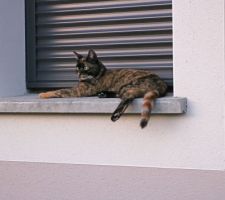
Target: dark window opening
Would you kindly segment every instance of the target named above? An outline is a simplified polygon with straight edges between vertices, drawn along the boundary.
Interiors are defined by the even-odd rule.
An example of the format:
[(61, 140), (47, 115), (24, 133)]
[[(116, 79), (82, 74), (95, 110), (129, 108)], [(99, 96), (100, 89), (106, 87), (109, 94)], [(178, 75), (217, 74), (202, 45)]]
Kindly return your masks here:
[(130, 68), (149, 69), (161, 76), (168, 84), (171, 89), (173, 84), (172, 59), (172, 0), (141, 0), (121, 1), (115, 0), (111, 1), (87, 0), (80, 1), (38, 0), (26, 0), (26, 42), (27, 88), (31, 89), (72, 87), (77, 80), (77, 76), (75, 73), (75, 60), (72, 51), (75, 50), (80, 53), (86, 54), (89, 49), (94, 49), (98, 54), (100, 58), (107, 68)]

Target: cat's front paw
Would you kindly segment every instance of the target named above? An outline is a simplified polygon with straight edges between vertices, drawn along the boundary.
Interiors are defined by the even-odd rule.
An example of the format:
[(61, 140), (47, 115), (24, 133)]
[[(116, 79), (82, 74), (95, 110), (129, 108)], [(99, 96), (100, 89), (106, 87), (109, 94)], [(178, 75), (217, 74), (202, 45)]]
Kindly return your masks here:
[(53, 92), (44, 92), (39, 94), (39, 98), (42, 98), (43, 99), (56, 97), (56, 94)]
[(46, 98), (50, 98), (48, 97), (50, 96), (45, 93), (41, 93), (37, 96), (39, 96), (39, 98), (45, 99)]

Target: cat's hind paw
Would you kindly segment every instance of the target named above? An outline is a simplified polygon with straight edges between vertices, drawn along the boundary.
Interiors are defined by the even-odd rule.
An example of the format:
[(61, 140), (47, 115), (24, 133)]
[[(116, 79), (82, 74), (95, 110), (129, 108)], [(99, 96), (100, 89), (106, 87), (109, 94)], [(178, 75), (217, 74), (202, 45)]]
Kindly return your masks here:
[(115, 112), (117, 113), (113, 113), (112, 117), (111, 115), (111, 120), (114, 122), (118, 120), (121, 116), (121, 113)]

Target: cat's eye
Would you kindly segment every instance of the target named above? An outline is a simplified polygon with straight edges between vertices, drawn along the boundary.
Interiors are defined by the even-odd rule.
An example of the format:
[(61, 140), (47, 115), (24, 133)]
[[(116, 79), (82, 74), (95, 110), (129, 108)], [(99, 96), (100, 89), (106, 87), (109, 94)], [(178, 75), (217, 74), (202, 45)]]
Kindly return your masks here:
[(89, 67), (85, 66), (84, 69), (85, 71), (89, 70)]

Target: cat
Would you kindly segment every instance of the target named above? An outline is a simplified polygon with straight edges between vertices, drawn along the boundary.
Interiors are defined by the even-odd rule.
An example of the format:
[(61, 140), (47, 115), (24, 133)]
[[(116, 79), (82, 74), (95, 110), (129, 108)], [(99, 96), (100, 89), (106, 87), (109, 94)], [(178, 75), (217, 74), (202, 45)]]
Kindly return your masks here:
[(121, 99), (121, 101), (116, 109), (111, 116), (111, 120), (114, 121), (118, 120), (127, 108), (128, 106), (135, 98), (142, 97), (144, 98), (142, 109), (140, 125), (142, 128), (146, 127), (150, 118), (150, 114), (153, 107), (154, 100), (158, 97), (164, 96), (167, 90), (167, 86), (165, 82), (157, 75), (148, 70), (128, 69), (106, 69), (105, 65), (100, 61), (95, 51), (91, 49), (86, 57), (80, 54), (75, 51), (73, 52), (77, 61), (76, 70), (78, 74), (79, 79), (79, 83), (73, 87), (68, 89), (62, 89), (41, 93), (39, 95), (40, 98), (81, 97), (95, 96), (100, 94), (100, 97), (107, 97), (107, 93), (114, 94)]

